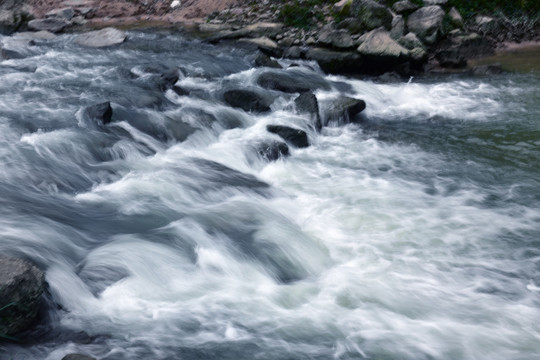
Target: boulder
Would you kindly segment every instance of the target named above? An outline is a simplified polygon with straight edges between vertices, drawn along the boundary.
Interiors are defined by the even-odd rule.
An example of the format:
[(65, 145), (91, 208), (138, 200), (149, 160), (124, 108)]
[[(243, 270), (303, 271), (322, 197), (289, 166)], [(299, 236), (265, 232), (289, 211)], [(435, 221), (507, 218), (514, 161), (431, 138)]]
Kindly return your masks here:
[(357, 51), (362, 55), (364, 62), (363, 66), (366, 71), (378, 73), (382, 73), (387, 71), (398, 65), (407, 61), (409, 57), (409, 51), (394, 40), (387, 31), (380, 29), (376, 29), (367, 34), (362, 44), (358, 47)]
[(416, 47), (412, 49), (411, 49), (409, 54), (411, 63), (416, 67), (420, 67), (423, 64), (428, 60), (428, 54), (425, 48), (423, 47)]
[(80, 35), (76, 38), (76, 43), (82, 46), (99, 48), (100, 47), (106, 47), (121, 44), (126, 40), (127, 36), (125, 32), (118, 30), (114, 28), (109, 27), (100, 30), (88, 32)]
[(450, 11), (448, 13), (449, 18), (452, 24), (453, 25), (459, 28), (462, 28), (464, 25), (464, 21), (461, 15), (458, 10), (454, 7), (452, 7)]
[(238, 40), (239, 42), (244, 43), (251, 44), (255, 46), (262, 52), (267, 55), (275, 57), (281, 57), (283, 53), (282, 49), (276, 42), (272, 40), (267, 37), (260, 37), (256, 38), (243, 38)]
[(97, 360), (94, 358), (86, 355), (80, 354), (68, 354), (61, 359), (64, 360)]
[(390, 37), (395, 40), (399, 39), (400, 38), (404, 35), (405, 27), (405, 21), (402, 15), (397, 15), (393, 17), (391, 30), (390, 33)]
[(50, 11), (45, 14), (46, 17), (61, 18), (66, 20), (69, 21), (74, 17), (75, 13), (74, 9), (70, 7), (64, 7), (66, 8), (55, 9)]
[(113, 112), (111, 107), (110, 102), (101, 103), (89, 106), (84, 109), (84, 114), (91, 120), (100, 124), (107, 124), (111, 122)]
[(311, 48), (306, 52), (305, 59), (317, 61), (321, 69), (327, 73), (339, 74), (343, 73), (347, 74), (356, 73), (360, 73), (362, 62), (361, 56), (355, 52), (347, 52), (337, 51), (321, 48)]
[(60, 32), (61, 31), (70, 24), (67, 20), (60, 18), (54, 17), (50, 18), (31, 20), (28, 24), (28, 28), (32, 30), (39, 31), (48, 31), (54, 33)]
[(44, 273), (29, 262), (22, 259), (0, 256), (0, 334), (10, 336), (23, 331), (29, 328), (36, 318), (39, 309), (40, 299), (45, 287)]
[(270, 140), (272, 141), (266, 141), (261, 143), (256, 146), (256, 150), (259, 156), (261, 156), (264, 160), (269, 161), (275, 161), (280, 158), (285, 157), (290, 155), (289, 148), (287, 144), (281, 141)]
[(407, 24), (408, 30), (416, 34), (422, 42), (430, 45), (435, 43), (443, 31), (443, 21), (445, 14), (444, 10), (439, 6), (429, 6), (421, 8), (414, 12), (408, 17)]
[(337, 28), (340, 29), (346, 29), (349, 33), (354, 34), (362, 33), (364, 31), (364, 27), (360, 21), (356, 18), (350, 17), (344, 19), (337, 24)]
[(296, 109), (299, 113), (309, 113), (315, 123), (315, 128), (319, 131), (321, 130), (322, 126), (319, 110), (318, 100), (315, 95), (311, 92), (306, 92), (299, 95), (294, 101)]
[(38, 31), (36, 32), (19, 32), (15, 33), (12, 37), (18, 40), (39, 41), (51, 40), (57, 37), (56, 36), (56, 35), (48, 31)]
[(32, 17), (30, 9), (26, 3), (26, 1), (8, 0), (2, 0), (0, 3), (0, 34), (9, 34), (17, 30), (23, 26), (28, 20), (32, 19)]
[(392, 6), (392, 9), (395, 13), (400, 14), (407, 14), (412, 12), (418, 9), (418, 5), (417, 5), (413, 3), (409, 0), (403, 0), (395, 2)]
[(291, 70), (285, 71), (269, 71), (260, 75), (257, 80), (257, 84), (262, 87), (268, 89), (277, 90), (288, 93), (300, 93), (316, 89), (321, 89), (328, 90), (331, 88), (324, 78), (317, 74), (312, 72), (300, 71)]
[(309, 145), (307, 134), (302, 130), (280, 125), (267, 125), (267, 131), (275, 134), (279, 136), (285, 140), (296, 147), (303, 148), (308, 147)]
[(362, 24), (365, 30), (371, 30), (382, 26), (388, 29), (391, 29), (392, 16), (391, 12), (384, 6), (373, 0), (353, 0), (351, 4), (351, 15), (357, 18)]
[(451, 49), (446, 49), (438, 51), (435, 55), (435, 57), (439, 63), (442, 67), (453, 68), (461, 68), (466, 67), (467, 63), (465, 58), (458, 48), (449, 48)]
[(339, 124), (344, 124), (354, 122), (354, 118), (365, 109), (366, 105), (364, 100), (357, 99), (344, 96), (340, 96), (329, 104), (327, 108), (324, 112), (324, 126), (332, 122), (336, 122)]
[(282, 67), (277, 61), (272, 59), (267, 55), (263, 53), (259, 52), (255, 59), (255, 62), (256, 66), (260, 67), (264, 67), (275, 68), (281, 69)]
[(350, 15), (350, 9), (352, 1), (353, 0), (341, 0), (339, 1), (333, 5), (333, 11), (338, 17), (342, 17), (342, 18)]
[(21, 59), (26, 57), (24, 54), (16, 50), (4, 48), (1, 48), (0, 51), (1, 58), (5, 60), (16, 59)]
[(270, 106), (274, 101), (274, 96), (255, 89), (249, 89), (243, 88), (241, 89), (232, 89), (224, 91), (223, 97), (225, 102), (233, 107), (240, 108), (246, 111), (265, 112), (270, 111)]
[(318, 35), (317, 42), (324, 46), (331, 47), (339, 49), (348, 49), (353, 47), (353, 41), (349, 32), (345, 29), (341, 29), (337, 30), (327, 25), (321, 29)]
[(423, 44), (414, 33), (409, 32), (409, 33), (402, 37), (398, 40), (398, 43), (407, 49), (411, 50), (415, 48), (423, 48), (424, 46)]

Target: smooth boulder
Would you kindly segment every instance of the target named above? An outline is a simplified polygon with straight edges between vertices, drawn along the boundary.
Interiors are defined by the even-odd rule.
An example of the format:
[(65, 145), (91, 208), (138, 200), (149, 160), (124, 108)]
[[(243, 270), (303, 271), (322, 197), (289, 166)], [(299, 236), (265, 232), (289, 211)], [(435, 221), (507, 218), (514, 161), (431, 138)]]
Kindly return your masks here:
[(77, 37), (76, 43), (82, 46), (98, 48), (111, 46), (121, 44), (126, 40), (127, 36), (125, 32), (110, 27), (103, 29), (82, 34)]
[(435, 5), (421, 8), (414, 12), (408, 17), (407, 24), (407, 28), (418, 36), (420, 40), (427, 44), (434, 44), (443, 32), (443, 22), (445, 15), (445, 11), (439, 6)]
[(231, 90), (226, 90), (223, 94), (224, 101), (233, 107), (240, 108), (246, 111), (265, 112), (270, 111), (270, 105), (274, 102), (274, 98), (271, 94), (264, 93), (255, 89), (229, 89)]
[(309, 146), (308, 138), (306, 132), (302, 130), (293, 128), (287, 126), (275, 125), (267, 125), (267, 131), (271, 133), (275, 134), (279, 136), (294, 146), (300, 148), (304, 148)]
[(26, 260), (4, 256), (0, 256), (0, 334), (10, 336), (28, 329), (35, 320), (39, 309), (40, 299), (45, 287), (44, 273)]

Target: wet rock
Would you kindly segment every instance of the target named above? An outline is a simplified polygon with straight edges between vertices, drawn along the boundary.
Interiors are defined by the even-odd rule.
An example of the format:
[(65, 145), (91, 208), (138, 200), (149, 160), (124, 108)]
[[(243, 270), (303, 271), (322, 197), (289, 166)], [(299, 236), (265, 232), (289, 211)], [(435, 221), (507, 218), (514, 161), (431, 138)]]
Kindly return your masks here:
[(94, 358), (86, 355), (80, 354), (68, 354), (61, 359), (64, 360), (97, 360)]
[(266, 161), (275, 161), (280, 158), (285, 157), (290, 155), (289, 147), (286, 143), (279, 141), (267, 141), (257, 145), (256, 148), (257, 153)]
[(453, 68), (462, 68), (466, 66), (467, 62), (465, 58), (461, 52), (456, 48), (452, 48), (450, 49), (446, 49), (438, 51), (435, 55), (435, 57), (439, 63), (442, 67)]
[(206, 40), (211, 43), (216, 43), (223, 40), (230, 40), (242, 38), (270, 37), (273, 37), (281, 32), (284, 24), (276, 23), (258, 23), (252, 24), (238, 30), (226, 30), (220, 31), (210, 36)]
[(175, 83), (179, 80), (179, 74), (178, 69), (174, 68), (170, 69), (168, 69), (161, 73), (157, 81), (159, 86), (160, 90), (164, 91), (168, 89), (173, 87)]
[(450, 11), (448, 13), (449, 18), (452, 24), (453, 25), (457, 27), (462, 28), (464, 25), (464, 21), (461, 15), (458, 10), (454, 7), (452, 7)]
[(390, 30), (390, 35), (392, 39), (396, 40), (403, 36), (404, 35), (405, 27), (405, 21), (403, 17), (404, 16), (398, 15), (393, 17), (391, 31)]
[(345, 17), (350, 15), (350, 9), (352, 1), (353, 0), (340, 0), (340, 1), (334, 4), (333, 7), (333, 12), (339, 16), (340, 17)]
[(356, 73), (360, 73), (362, 62), (361, 56), (355, 52), (347, 52), (337, 51), (321, 48), (311, 48), (306, 53), (305, 57), (309, 60), (316, 60), (322, 70), (328, 73), (340, 74), (343, 73), (347, 74)]
[(311, 92), (306, 92), (299, 95), (294, 101), (297, 111), (301, 113), (306, 113), (310, 114), (315, 124), (315, 128), (319, 131), (321, 130), (322, 126), (319, 110), (318, 100), (315, 95)]
[(29, 262), (22, 259), (0, 256), (0, 334), (9, 335), (16, 334), (29, 328), (38, 314), (40, 299), (45, 287), (44, 273)]
[(267, 55), (263, 53), (259, 53), (255, 59), (255, 64), (259, 67), (263, 67), (276, 68), (281, 69), (282, 67), (277, 61), (272, 59)]
[(264, 93), (256, 89), (231, 89), (225, 91), (223, 95), (224, 101), (233, 107), (240, 108), (246, 111), (265, 112), (270, 111), (270, 106), (274, 101), (274, 96), (267, 93)]
[(377, 78), (378, 82), (383, 83), (393, 83), (400, 82), (403, 80), (401, 76), (395, 72), (388, 72), (381, 75)]
[(70, 7), (64, 7), (66, 8), (55, 9), (50, 11), (45, 14), (46, 17), (60, 18), (69, 21), (74, 17), (75, 13), (74, 9)]
[(357, 51), (362, 55), (364, 62), (363, 66), (368, 72), (380, 73), (384, 72), (398, 65), (407, 61), (409, 57), (409, 51), (391, 38), (389, 33), (386, 30), (378, 29), (367, 34), (362, 44), (358, 47)]
[(354, 122), (354, 118), (359, 114), (365, 109), (366, 105), (365, 101), (358, 99), (348, 97), (344, 96), (340, 96), (329, 104), (327, 109), (324, 112), (324, 126), (332, 122), (336, 122), (339, 124), (346, 124), (352, 122)]
[(307, 134), (302, 130), (280, 125), (267, 125), (267, 131), (275, 134), (279, 136), (291, 144), (296, 147), (303, 148), (308, 147), (309, 145)]
[(165, 131), (167, 137), (181, 142), (186, 140), (191, 134), (195, 133), (198, 129), (185, 122), (175, 118), (169, 117), (164, 121)]
[(351, 4), (351, 15), (357, 18), (362, 24), (365, 30), (370, 30), (381, 27), (385, 27), (387, 29), (391, 29), (392, 15), (386, 7), (372, 0), (353, 0)]
[(281, 57), (283, 52), (282, 48), (274, 41), (266, 37), (260, 37), (256, 38), (248, 38), (240, 39), (239, 42), (251, 44), (256, 46), (259, 50), (267, 55), (275, 57)]
[(99, 48), (100, 47), (106, 47), (121, 44), (126, 40), (127, 36), (125, 32), (110, 27), (103, 29), (82, 34), (77, 37), (76, 43), (82, 46)]
[(417, 5), (413, 3), (409, 0), (402, 0), (397, 2), (396, 2), (392, 5), (392, 9), (395, 13), (400, 14), (407, 14), (412, 12), (418, 9), (418, 5)]
[(257, 80), (257, 84), (262, 87), (268, 89), (277, 90), (288, 93), (300, 93), (312, 90), (319, 89), (329, 90), (330, 88), (329, 84), (319, 75), (313, 72), (309, 72), (300, 70), (296, 71), (291, 69), (292, 70), (278, 72), (276, 71), (271, 71), (261, 74)]
[(70, 24), (67, 20), (60, 18), (53, 17), (55, 18), (38, 19), (28, 22), (28, 28), (32, 30), (39, 31), (48, 31), (54, 33), (60, 32), (61, 31)]
[(409, 30), (417, 35), (421, 41), (430, 45), (435, 43), (443, 32), (443, 21), (445, 14), (444, 10), (439, 6), (428, 6), (419, 9), (411, 14), (408, 18), (407, 22), (407, 26)]
[(113, 113), (112, 108), (110, 102), (101, 103), (89, 106), (84, 109), (84, 114), (91, 120), (100, 124), (107, 124), (111, 122)]
[(186, 96), (190, 94), (190, 92), (186, 89), (180, 86), (174, 85), (172, 88), (172, 89), (177, 95), (182, 96)]

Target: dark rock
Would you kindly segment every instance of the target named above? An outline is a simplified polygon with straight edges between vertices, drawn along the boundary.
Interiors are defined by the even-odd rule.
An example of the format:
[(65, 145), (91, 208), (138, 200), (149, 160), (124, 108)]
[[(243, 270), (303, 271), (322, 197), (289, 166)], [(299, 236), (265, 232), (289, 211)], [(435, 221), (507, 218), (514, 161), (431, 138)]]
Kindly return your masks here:
[(160, 89), (164, 91), (165, 90), (173, 87), (175, 83), (179, 80), (179, 74), (178, 69), (173, 68), (175, 69), (169, 69), (160, 74), (159, 83)]
[(2, 0), (0, 3), (0, 34), (10, 34), (15, 31), (23, 27), (28, 20), (32, 19), (32, 16), (30, 10), (25, 1), (11, 0)]
[(394, 68), (399, 65), (408, 61), (409, 57), (409, 51), (392, 39), (387, 31), (380, 29), (376, 29), (367, 34), (366, 35), (364, 41), (357, 50), (362, 55), (363, 61), (363, 70), (370, 73), (383, 73)]
[(177, 95), (181, 96), (185, 96), (190, 94), (190, 92), (184, 88), (176, 85), (175, 85), (171, 87), (173, 88), (172, 89)]
[(302, 58), (304, 54), (304, 50), (300, 47), (298, 46), (292, 46), (288, 48), (285, 51), (283, 56), (286, 58), (293, 59), (298, 59)]
[(165, 129), (165, 134), (169, 137), (175, 140), (180, 142), (184, 141), (192, 134), (198, 130), (198, 129), (183, 121), (169, 117), (168, 117), (164, 123)]
[(362, 58), (358, 53), (337, 51), (321, 48), (311, 48), (306, 53), (305, 57), (309, 60), (316, 60), (322, 70), (327, 73), (342, 74), (349, 74), (360, 73), (362, 62)]
[(392, 6), (393, 11), (397, 13), (398, 14), (407, 14), (418, 9), (418, 5), (417, 5), (413, 3), (409, 0), (402, 0), (394, 3)]
[(100, 47), (106, 47), (121, 44), (126, 40), (127, 36), (125, 32), (109, 27), (97, 31), (93, 31), (79, 35), (76, 40), (76, 43), (82, 46), (99, 48)]
[(282, 138), (296, 147), (302, 148), (310, 146), (307, 135), (303, 130), (293, 128), (285, 126), (277, 125), (267, 125), (267, 131), (276, 134)]
[(16, 334), (29, 328), (35, 320), (38, 313), (41, 296), (44, 290), (45, 284), (44, 276), (43, 272), (25, 260), (3, 256), (0, 256), (0, 333), (7, 336)]
[(31, 20), (28, 24), (28, 28), (32, 30), (41, 31), (49, 31), (55, 33), (62, 31), (65, 27), (69, 25), (70, 23), (64, 19), (59, 18), (51, 18)]
[(279, 141), (268, 141), (257, 145), (256, 150), (259, 155), (266, 161), (275, 161), (282, 157), (290, 156), (289, 148), (287, 144), (283, 142)]
[(68, 354), (61, 359), (64, 360), (97, 360), (94, 358), (86, 355), (80, 354)]
[(66, 20), (69, 21), (74, 17), (75, 13), (74, 9), (70, 7), (64, 7), (66, 8), (56, 9), (52, 10), (47, 13), (46, 12), (46, 17), (52, 17), (61, 18)]
[(464, 21), (461, 15), (458, 10), (454, 7), (452, 7), (450, 11), (449, 10), (448, 15), (452, 24), (457, 27), (462, 28), (464, 25)]
[(274, 101), (274, 97), (268, 93), (264, 93), (255, 89), (231, 89), (225, 91), (223, 95), (224, 101), (233, 107), (240, 108), (246, 111), (265, 112), (270, 111), (270, 106)]
[(467, 59), (477, 58), (480, 57), (494, 55), (495, 53), (493, 44), (487, 39), (475, 33), (471, 33), (466, 35), (458, 36), (451, 38), (449, 44), (447, 43), (441, 45), (443, 48), (448, 47), (453, 47), (458, 48), (461, 54)]
[(470, 71), (472, 75), (479, 76), (495, 75), (503, 73), (503, 69), (499, 63), (494, 63), (496, 64), (485, 65), (481, 65), (473, 67)]
[(25, 55), (18, 51), (4, 48), (2, 48), (0, 52), (1, 53), (1, 57), (6, 60), (13, 59), (21, 59), (26, 57)]
[(317, 89), (329, 90), (330, 87), (326, 80), (316, 73), (299, 70), (294, 69), (286, 71), (271, 71), (261, 74), (257, 80), (257, 84), (262, 87), (289, 93), (299, 93)]
[(332, 122), (336, 122), (339, 124), (346, 124), (351, 122), (355, 122), (354, 118), (364, 110), (366, 106), (365, 101), (358, 99), (342, 96), (331, 102), (325, 110), (323, 116), (324, 126)]
[(230, 40), (244, 38), (252, 38), (264, 36), (267, 37), (272, 37), (276, 35), (282, 31), (283, 24), (277, 23), (256, 23), (247, 26), (238, 30), (225, 30), (214, 33), (205, 40), (211, 43), (216, 43), (223, 40)]
[(111, 122), (112, 118), (112, 114), (113, 112), (111, 107), (110, 102), (105, 102), (103, 103), (97, 104), (86, 107), (84, 110), (85, 115), (91, 120), (97, 122), (100, 124), (107, 124)]
[(384, 6), (372, 0), (352, 0), (351, 7), (351, 15), (357, 18), (362, 24), (365, 30), (372, 30), (376, 28), (383, 27), (389, 30), (391, 28), (392, 16), (391, 12)]
[(257, 38), (243, 38), (237, 41), (244, 43), (250, 44), (255, 46), (262, 52), (267, 55), (275, 57), (281, 57), (283, 53), (283, 49), (274, 41), (266, 37), (261, 37)]
[(419, 9), (411, 14), (408, 18), (407, 23), (408, 30), (414, 33), (426, 44), (434, 44), (443, 32), (443, 20), (445, 16), (444, 10), (439, 6), (428, 6)]
[(255, 59), (255, 63), (258, 67), (262, 67), (277, 68), (281, 69), (282, 67), (277, 61), (272, 59), (267, 55), (263, 53), (259, 53)]
[(381, 75), (377, 78), (378, 82), (383, 83), (392, 83), (401, 82), (403, 79), (398, 73), (394, 72), (388, 72)]
[(465, 58), (460, 51), (456, 48), (452, 48), (450, 49), (446, 49), (439, 51), (435, 54), (435, 57), (439, 63), (442, 67), (455, 68), (462, 68), (466, 66), (467, 62)]
[(294, 100), (297, 111), (301, 113), (307, 113), (311, 115), (315, 123), (315, 128), (319, 131), (321, 130), (322, 126), (319, 110), (318, 102), (316, 96), (311, 92), (306, 92), (301, 94)]

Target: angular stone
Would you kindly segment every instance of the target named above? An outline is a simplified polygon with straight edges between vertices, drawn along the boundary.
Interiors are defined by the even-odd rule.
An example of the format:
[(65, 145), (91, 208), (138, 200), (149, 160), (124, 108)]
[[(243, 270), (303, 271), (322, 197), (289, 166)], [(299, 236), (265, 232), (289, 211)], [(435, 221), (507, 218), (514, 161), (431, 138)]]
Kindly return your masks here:
[(279, 69), (283, 67), (277, 62), (278, 61), (272, 59), (267, 55), (263, 53), (259, 53), (255, 59), (255, 64), (259, 67), (279, 68)]
[(413, 13), (408, 17), (407, 24), (408, 29), (419, 37), (420, 40), (427, 44), (434, 44), (442, 33), (443, 31), (443, 21), (445, 14), (444, 10), (439, 6), (428, 6), (419, 9)]
[(457, 27), (462, 28), (464, 25), (464, 21), (461, 15), (458, 10), (454, 7), (452, 7), (448, 14), (452, 24)]
[(391, 35), (386, 31), (378, 29), (379, 30), (374, 30), (369, 33), (364, 41), (357, 50), (360, 54), (364, 55), (388, 58), (403, 58), (408, 56), (408, 50), (403, 47), (389, 36)]
[(445, 49), (437, 52), (435, 57), (439, 63), (442, 67), (457, 68), (462, 68), (466, 66), (467, 62), (465, 58), (462, 53), (460, 53), (459, 49), (455, 48), (451, 48), (449, 49)]
[(76, 40), (76, 43), (82, 46), (99, 48), (100, 47), (106, 47), (121, 44), (126, 40), (127, 36), (125, 32), (110, 27), (99, 30), (89, 32), (79, 35)]
[(234, 107), (244, 109), (242, 110), (248, 111), (265, 112), (270, 111), (270, 106), (274, 101), (274, 96), (270, 95), (271, 94), (261, 92), (256, 89), (231, 89), (224, 92), (223, 97), (225, 102)]
[(274, 133), (293, 145), (300, 148), (308, 147), (309, 143), (307, 135), (304, 130), (296, 129), (290, 127), (278, 125), (267, 125), (267, 129), (270, 133)]
[(46, 17), (53, 17), (62, 18), (68, 21), (72, 19), (75, 14), (75, 12), (73, 8), (69, 7), (64, 7), (66, 8), (55, 9), (50, 11), (46, 13)]
[(338, 124), (345, 124), (350, 122), (354, 122), (354, 117), (365, 109), (366, 105), (365, 101), (358, 99), (348, 97), (344, 96), (340, 96), (340, 97), (333, 101), (326, 110), (324, 115), (324, 126), (331, 122), (338, 122)]
[(308, 113), (312, 118), (315, 124), (315, 128), (319, 131), (321, 130), (322, 126), (319, 109), (318, 101), (315, 95), (311, 92), (306, 92), (301, 94), (294, 100), (295, 106), (297, 111), (301, 113)]
[(260, 51), (270, 56), (278, 57), (282, 57), (283, 52), (282, 48), (274, 41), (267, 37), (260, 37), (256, 38), (244, 38), (237, 41), (250, 44), (257, 46)]

